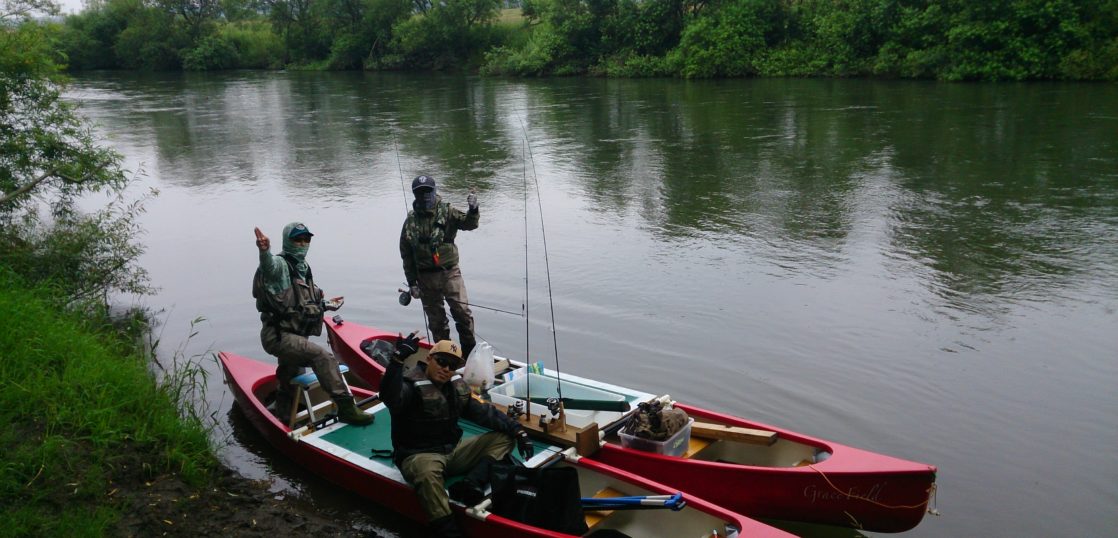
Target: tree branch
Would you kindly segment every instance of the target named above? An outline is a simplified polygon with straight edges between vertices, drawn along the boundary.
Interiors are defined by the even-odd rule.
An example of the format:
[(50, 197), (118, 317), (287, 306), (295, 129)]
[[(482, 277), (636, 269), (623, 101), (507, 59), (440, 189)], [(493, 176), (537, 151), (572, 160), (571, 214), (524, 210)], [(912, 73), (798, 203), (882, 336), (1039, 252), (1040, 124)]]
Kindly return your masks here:
[(29, 183), (18, 188), (10, 193), (5, 193), (1, 199), (0, 197), (0, 207), (12, 200), (34, 189), (39, 184), (48, 179), (57, 175), (56, 170), (52, 169), (45, 172), (40, 176)]

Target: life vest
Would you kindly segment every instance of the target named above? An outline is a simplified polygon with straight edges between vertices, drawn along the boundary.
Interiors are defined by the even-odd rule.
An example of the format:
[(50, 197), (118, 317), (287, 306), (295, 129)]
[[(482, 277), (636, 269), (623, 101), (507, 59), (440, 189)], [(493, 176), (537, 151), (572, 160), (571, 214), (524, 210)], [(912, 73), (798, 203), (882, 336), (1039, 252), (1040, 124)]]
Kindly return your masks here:
[(470, 397), (470, 389), (458, 374), (450, 380), (452, 398), (448, 400), (443, 391), (443, 387), (437, 386), (427, 378), (426, 373), (418, 368), (414, 368), (403, 376), (403, 382), (409, 383), (420, 401), (420, 405), (409, 409), (405, 416), (392, 415), (392, 437), (395, 456), (398, 462), (411, 455), (430, 452), (445, 454), (452, 452), (462, 436), (462, 431), (458, 425), (458, 420)]
[(256, 300), (256, 308), (261, 314), (261, 322), (273, 325), (279, 330), (305, 336), (316, 336), (321, 334), (325, 309), (322, 291), (314, 285), (312, 272), (308, 265), (305, 280), (298, 277), (294, 260), (285, 254), (281, 254), (286, 263), (290, 280), (289, 285), (277, 294), (270, 293), (265, 286), (261, 270), (257, 268), (253, 281), (253, 296)]
[(442, 268), (450, 268), (456, 265), (458, 260), (457, 248), (454, 244), (454, 230), (448, 233), (450, 216), (450, 204), (441, 202), (436, 205), (433, 215), (425, 214), (417, 215), (414, 209), (409, 211), (405, 233), (405, 238), (411, 247), (415, 260), (416, 268), (420, 270)]

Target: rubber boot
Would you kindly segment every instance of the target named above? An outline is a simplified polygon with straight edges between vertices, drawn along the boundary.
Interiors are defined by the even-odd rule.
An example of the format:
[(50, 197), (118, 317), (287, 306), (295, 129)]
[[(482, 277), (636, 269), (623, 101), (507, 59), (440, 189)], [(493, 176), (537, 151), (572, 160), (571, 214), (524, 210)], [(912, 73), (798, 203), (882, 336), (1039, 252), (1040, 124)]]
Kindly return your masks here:
[(486, 456), (461, 480), (450, 486), (448, 490), (451, 498), (467, 506), (474, 506), (485, 499), (485, 487), (489, 484), (490, 467), (497, 461), (490, 457)]
[(374, 422), (374, 416), (365, 413), (358, 408), (351, 397), (346, 397), (335, 400), (337, 408), (337, 415), (339, 420), (344, 423), (359, 426), (366, 426)]
[(465, 538), (465, 534), (454, 518), (453, 514), (431, 521), (429, 525), (432, 538)]
[(272, 406), (272, 414), (285, 423), (287, 422), (290, 417), (291, 409), (293, 401), (293, 395), (288, 392), (282, 391), (277, 391), (275, 394), (275, 399)]

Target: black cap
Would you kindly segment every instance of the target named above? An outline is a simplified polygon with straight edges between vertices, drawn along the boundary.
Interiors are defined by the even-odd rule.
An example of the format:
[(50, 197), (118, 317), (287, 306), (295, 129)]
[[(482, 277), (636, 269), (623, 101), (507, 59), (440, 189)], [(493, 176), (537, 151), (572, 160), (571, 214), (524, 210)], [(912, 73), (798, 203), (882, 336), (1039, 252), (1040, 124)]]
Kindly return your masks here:
[(302, 223), (298, 223), (290, 230), (288, 237), (293, 238), (303, 235), (305, 235), (313, 237), (314, 234)]
[(429, 176), (425, 175), (420, 175), (413, 180), (411, 188), (413, 192), (419, 189), (428, 188), (432, 190), (436, 188), (436, 183), (434, 179)]

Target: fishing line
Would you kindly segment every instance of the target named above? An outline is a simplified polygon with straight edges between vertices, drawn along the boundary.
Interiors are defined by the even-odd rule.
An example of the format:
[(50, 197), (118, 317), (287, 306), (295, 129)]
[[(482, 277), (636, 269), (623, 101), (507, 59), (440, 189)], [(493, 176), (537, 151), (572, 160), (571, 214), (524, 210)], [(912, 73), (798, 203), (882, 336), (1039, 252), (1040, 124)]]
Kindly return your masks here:
[[(532, 151), (526, 127), (520, 115), (514, 112), (521, 126), (524, 139), (524, 146), (527, 150), (528, 162), (531, 163), (538, 206), (547, 283), (551, 320), (551, 329), (556, 365), (557, 394), (560, 399), (562, 398), (562, 381), (558, 372), (561, 372), (560, 361), (557, 343), (556, 321), (552, 286), (550, 274), (550, 268), (542, 203), (542, 197), (540, 190), (538, 176), (534, 161), (534, 155)], [(525, 167), (525, 215), (526, 263), (525, 278), (527, 288), (527, 189), (526, 166)], [(524, 312), (527, 318), (527, 306)]]
[[(527, 372), (525, 379), (527, 400), (526, 408), (528, 421), (531, 422), (531, 391), (530, 387), (531, 373), (530, 362), (531, 358), (530, 351), (530, 323), (529, 310), (528, 233), (528, 217), (527, 213), (528, 195), (526, 149), (527, 140), (525, 136), (525, 141), (522, 145), (522, 165), (524, 216), (524, 249), (525, 253), (524, 260), (525, 267), (524, 272), (524, 282), (525, 286), (523, 307), (525, 323), (525, 344), (526, 348), (525, 357)], [(521, 124), (523, 130), (523, 122)]]
[(519, 313), (510, 311), (469, 302), (458, 301), (450, 297), (446, 297), (446, 300), (454, 302), (460, 305), (462, 305), (479, 308), (496, 312), (513, 315), (519, 317), (526, 315), (522, 312)]
[[(396, 158), (398, 171), (400, 176), (403, 199), (405, 206), (405, 218), (407, 218), (408, 211), (408, 203), (406, 181), (403, 174), (400, 156), (398, 149), (395, 133), (395, 128), (389, 130), (392, 137), (393, 146)], [(421, 305), (421, 309), (428, 341), (431, 342), (431, 332), (426, 311)], [(415, 258), (414, 248), (412, 250), (413, 263), (418, 267), (417, 261)], [(407, 291), (410, 293), (410, 289)]]

